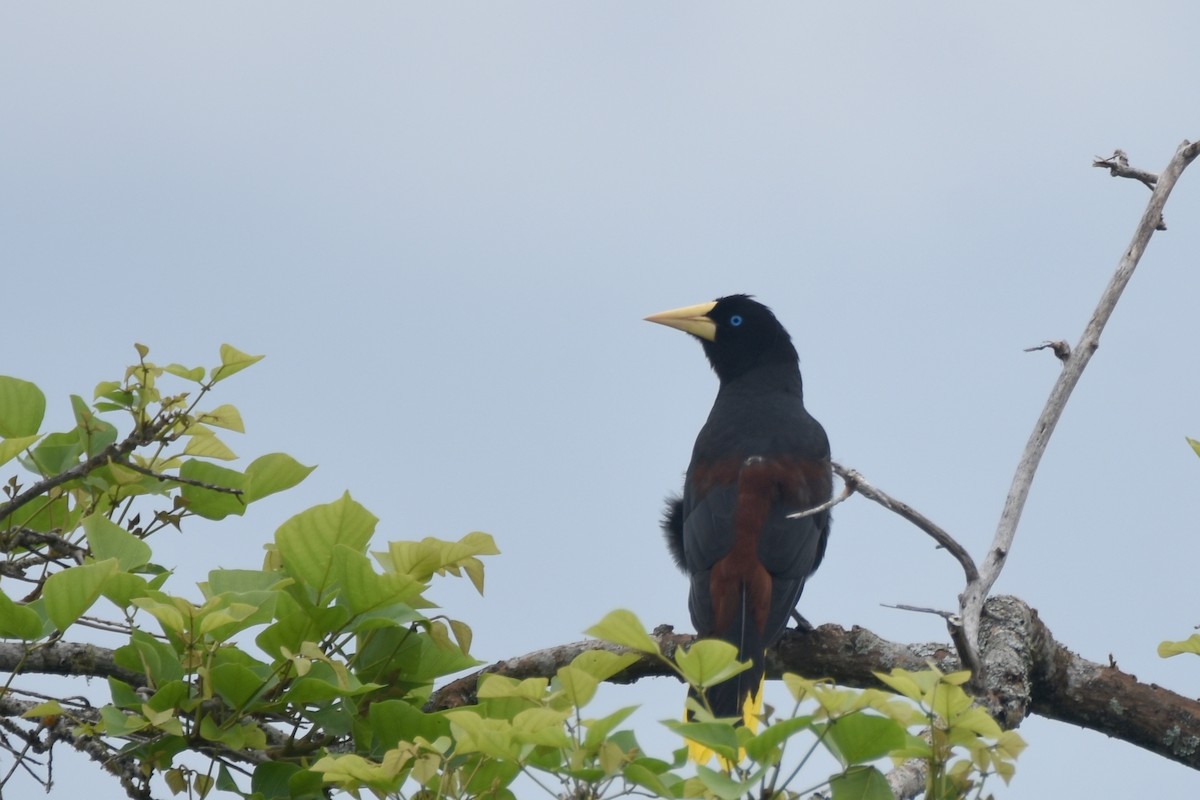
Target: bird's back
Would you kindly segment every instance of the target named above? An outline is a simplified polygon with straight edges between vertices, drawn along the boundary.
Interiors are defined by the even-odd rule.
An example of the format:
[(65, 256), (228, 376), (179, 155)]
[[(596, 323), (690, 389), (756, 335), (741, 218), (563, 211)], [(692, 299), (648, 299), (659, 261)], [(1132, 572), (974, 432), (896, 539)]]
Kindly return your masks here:
[(828, 442), (822, 426), (805, 410), (797, 381), (741, 381), (722, 387), (708, 420), (697, 438), (680, 508), (682, 561), (691, 578), (689, 606), (698, 635), (718, 637), (738, 646), (740, 658), (756, 663), (742, 678), (710, 689), (709, 702), (717, 715), (739, 715), (741, 698), (756, 691), (762, 675), (763, 652), (779, 638), (807, 580), (822, 560), (829, 528), (829, 511), (797, 519), (787, 517), (825, 502), (832, 489)]

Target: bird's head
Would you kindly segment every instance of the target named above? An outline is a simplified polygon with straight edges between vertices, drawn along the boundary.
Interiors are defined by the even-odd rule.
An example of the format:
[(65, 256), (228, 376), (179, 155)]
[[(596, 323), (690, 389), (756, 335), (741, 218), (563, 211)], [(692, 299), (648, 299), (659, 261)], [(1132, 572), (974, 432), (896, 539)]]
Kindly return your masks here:
[(798, 357), (789, 335), (769, 308), (744, 294), (734, 294), (710, 302), (662, 312), (648, 316), (646, 320), (682, 330), (700, 339), (708, 359), (719, 379), (724, 382), (763, 366), (798, 366)]

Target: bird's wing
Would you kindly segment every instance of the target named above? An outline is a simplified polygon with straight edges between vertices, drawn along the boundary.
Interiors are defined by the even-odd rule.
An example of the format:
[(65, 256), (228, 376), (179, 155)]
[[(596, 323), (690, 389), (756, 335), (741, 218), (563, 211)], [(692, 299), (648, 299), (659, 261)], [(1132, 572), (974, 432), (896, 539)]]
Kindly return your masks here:
[(815, 571), (823, 557), (830, 526), (830, 515), (828, 511), (797, 519), (787, 519), (788, 514), (800, 509), (780, 505), (773, 509), (769, 521), (763, 526), (759, 549), (759, 557), (772, 578), (772, 595), (764, 630), (764, 640), (772, 644), (782, 633), (794, 608), (799, 600), (807, 578)]
[(701, 496), (691, 485), (685, 489), (682, 526), (683, 558), (682, 564), (690, 578), (689, 609), (697, 633), (705, 637), (716, 634), (710, 583), (712, 567), (731, 550), (734, 539), (733, 520), (737, 496), (736, 482), (711, 486)]

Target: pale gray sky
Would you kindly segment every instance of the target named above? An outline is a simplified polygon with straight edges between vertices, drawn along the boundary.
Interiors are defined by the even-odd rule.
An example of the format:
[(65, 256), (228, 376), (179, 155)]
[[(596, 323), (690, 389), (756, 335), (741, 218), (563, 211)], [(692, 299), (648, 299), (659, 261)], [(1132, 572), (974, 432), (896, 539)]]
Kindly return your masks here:
[[(8, 346), (0, 371), (35, 381), (49, 394), (51, 424), (69, 425), (68, 395), (120, 374), (139, 340), (162, 362), (213, 363), (221, 341), (269, 358), (224, 386), (216, 399), (241, 408), (249, 433), (229, 443), (245, 457), (282, 449), (320, 468), (297, 490), (259, 504), (242, 520), (155, 542), (160, 561), (186, 565), (174, 587), (181, 592), (209, 566), (256, 566), (275, 527), (294, 512), (349, 491), (381, 518), (380, 540), (491, 531), (504, 553), (490, 561), (485, 599), (450, 583), (433, 594), (476, 630), (476, 654), (490, 661), (573, 639), (616, 606), (687, 630), (686, 585), (669, 560), (656, 526), (663, 496), (676, 488), (716, 387), (698, 345), (640, 320), (648, 313), (744, 290), (772, 306), (797, 341), (811, 410), (828, 429), (835, 456), (939, 522), (978, 555), (989, 541), (1016, 460), (1058, 368), (1052, 356), (1021, 351), (1048, 338), (1076, 339), (1128, 239), (1149, 192), (1089, 166), (1119, 146), (1142, 168), (1160, 170), (1183, 138), (1200, 136), (1196, 81), (1200, 5), (1182, 2), (756, 4), (752, 7), (705, 3), (6, 4), (0, 11), (0, 233)], [(1190, 695), (1200, 695), (1200, 660), (1157, 658), (1159, 640), (1186, 637), (1196, 623), (1200, 463), (1183, 438), (1200, 435), (1195, 299), (1200, 292), (1200, 175), (1188, 173), (1073, 399), (1047, 455), (999, 591), (1020, 595), (1077, 652)], [(945, 640), (940, 619), (881, 608), (887, 602), (951, 608), (961, 580), (956, 564), (900, 519), (857, 499), (838, 508), (827, 560), (800, 605), (810, 621), (865, 626), (893, 640)], [(1032, 718), (1021, 729), (1029, 744), (1007, 797), (1187, 796), (1200, 786), (1194, 772), (1095, 734)], [(642, 703), (641, 728), (678, 713), (683, 691), (663, 680), (614, 691), (610, 704)], [(85, 771), (93, 798), (122, 796)], [(78, 775), (58, 772), (64, 795)]]

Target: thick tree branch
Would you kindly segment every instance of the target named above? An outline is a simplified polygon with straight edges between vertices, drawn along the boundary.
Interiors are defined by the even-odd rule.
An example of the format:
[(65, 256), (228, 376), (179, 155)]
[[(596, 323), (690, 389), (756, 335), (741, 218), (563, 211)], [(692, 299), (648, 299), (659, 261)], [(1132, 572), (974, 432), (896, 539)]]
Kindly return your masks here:
[(0, 672), (15, 672), (103, 678), (113, 677), (136, 687), (145, 684), (145, 676), (126, 669), (116, 664), (113, 650), (89, 644), (59, 641), (34, 647), (14, 642), (0, 643)]
[[(980, 651), (984, 666), (984, 681), (976, 690), (977, 699), (1005, 729), (1015, 728), (1029, 714), (1079, 725), (1135, 745), (1195, 769), (1200, 769), (1200, 702), (1140, 681), (1112, 665), (1102, 665), (1080, 657), (1055, 640), (1035, 611), (1014, 597), (991, 598), (982, 617)], [(955, 647), (949, 643), (902, 644), (888, 641), (865, 629), (824, 625), (808, 633), (789, 629), (767, 656), (768, 677), (777, 678), (785, 671), (812, 677), (828, 677), (845, 686), (887, 689), (874, 675), (898, 667), (914, 670), (925, 669), (930, 663), (947, 672), (962, 668)], [(425, 709), (431, 711), (473, 704), (480, 674), (492, 672), (518, 678), (549, 677), (582, 652), (599, 649), (621, 652), (621, 648), (593, 640), (564, 645), (502, 661), (447, 684), (432, 695)], [(672, 675), (659, 659), (647, 654), (611, 680), (616, 683), (630, 683), (646, 677)], [(653, 634), (666, 654), (696, 638), (663, 626)]]

